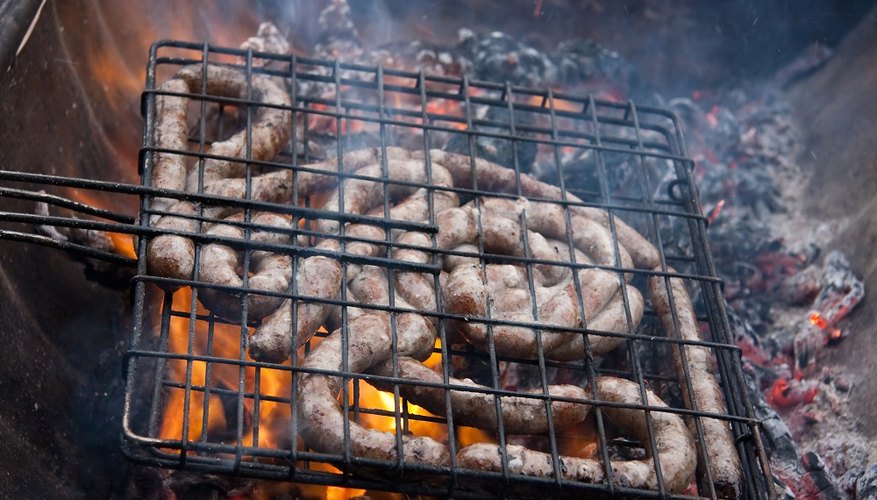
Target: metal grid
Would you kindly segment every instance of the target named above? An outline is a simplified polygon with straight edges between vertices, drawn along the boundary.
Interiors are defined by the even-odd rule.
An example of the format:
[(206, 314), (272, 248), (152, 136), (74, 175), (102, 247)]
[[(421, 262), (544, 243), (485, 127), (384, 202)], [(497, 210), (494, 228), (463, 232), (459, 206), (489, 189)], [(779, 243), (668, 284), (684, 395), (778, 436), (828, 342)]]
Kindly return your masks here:
[[(307, 371), (296, 356), (284, 364), (257, 362), (247, 356), (246, 341), (256, 323), (247, 320), (247, 293), (257, 293), (245, 287), (224, 290), (243, 293), (241, 321), (227, 322), (199, 306), (197, 292), (213, 285), (149, 275), (145, 258), (148, 239), (160, 233), (148, 225), (151, 196), (237, 207), (244, 212), (245, 241), (233, 241), (205, 234), (180, 233), (196, 242), (196, 267), (202, 245), (217, 241), (244, 250), (243, 277), (248, 275), (250, 249), (290, 253), (295, 263), (310, 255), (328, 255), (347, 264), (372, 264), (393, 270), (411, 270), (431, 274), (438, 288), (440, 264), (419, 265), (392, 260), (391, 228), (437, 233), (433, 212), (425, 223), (392, 222), (384, 218), (322, 211), (295, 195), (287, 204), (221, 198), (149, 187), (150, 171), (156, 151), (180, 154), (203, 166), (211, 136), (221, 136), (230, 115), (249, 129), (260, 104), (251, 100), (209, 96), (203, 92), (186, 95), (200, 112), (188, 151), (160, 151), (154, 144), (156, 84), (184, 65), (206, 62), (236, 67), (248, 74), (261, 73), (285, 79), (290, 89), (294, 145), (273, 161), (251, 161), (251, 136), (247, 141), (247, 189), (259, 170), (282, 169), (308, 171), (315, 137), (332, 136), (312, 129), (328, 124), (342, 139), (329, 142), (329, 154), (339, 158), (352, 148), (418, 144), (423, 151), (456, 141), (471, 158), (479, 155), (484, 144), (507, 146), (509, 166), (521, 175), (520, 145), (532, 145), (554, 168), (563, 199), (541, 201), (601, 208), (609, 212), (611, 234), (616, 237), (616, 216), (637, 228), (661, 253), (661, 271), (569, 263), (573, 269), (593, 267), (634, 275), (633, 284), (620, 286), (628, 305), (626, 289), (653, 275), (683, 278), (696, 297), (706, 342), (692, 342), (669, 338), (648, 306), (642, 325), (623, 334), (608, 334), (581, 328), (572, 331), (625, 338), (613, 367), (597, 366), (587, 345), (582, 362), (560, 363), (546, 359), (540, 347), (538, 359), (521, 359), (449, 345), (446, 321), (466, 319), (447, 312), (423, 313), (438, 318), (440, 342), (434, 350), (446, 382), (460, 364), (484, 367), (491, 396), (521, 395), (504, 388), (501, 370), (518, 369), (535, 375), (543, 393), (529, 396), (544, 402), (551, 422), (551, 398), (546, 388), (551, 378), (561, 372), (593, 385), (596, 376), (613, 375), (637, 382), (644, 396), (647, 387), (692, 387), (687, 368), (684, 381), (664, 369), (670, 346), (681, 344), (707, 346), (716, 356), (729, 414), (712, 416), (731, 422), (745, 476), (746, 498), (772, 497), (759, 429), (742, 378), (739, 350), (731, 339), (720, 288), (708, 251), (706, 229), (676, 117), (661, 109), (554, 92), (291, 56), (281, 56), (179, 42), (161, 42), (151, 48), (143, 106), (145, 123), (140, 165), (144, 186), (127, 186), (96, 181), (13, 177), (28, 180), (141, 195), (139, 224), (56, 221), (60, 224), (126, 232), (140, 236), (134, 290), (133, 334), (126, 365), (125, 452), (134, 460), (159, 466), (298, 482), (444, 496), (522, 495), (535, 490), (561, 496), (597, 493), (672, 498), (659, 476), (659, 491), (635, 490), (610, 484), (591, 484), (511, 474), (506, 458), (501, 473), (463, 469), (457, 466), (427, 466), (406, 462), (400, 434), (426, 428), (443, 431), (453, 456), (464, 440), (451, 415), (428, 415), (415, 411), (400, 395), (399, 387), (414, 384), (410, 380), (343, 371), (342, 411), (354, 421), (389, 421), (396, 435), (399, 461), (383, 461), (351, 456), (347, 428), (344, 449), (331, 454), (312, 451), (298, 439), (299, 419), (292, 407), (298, 375)], [(341, 252), (326, 252), (308, 247), (247, 242), (256, 227), (250, 221), (250, 212), (267, 211), (293, 215), (288, 234), (320, 237), (299, 221), (321, 219), (368, 223), (385, 228), (386, 256), (366, 257), (347, 254), (344, 247), (357, 239), (340, 234)], [(616, 405), (603, 401), (581, 400), (595, 407), (597, 456), (607, 465), (611, 452), (643, 444), (610, 438), (599, 409)], [(583, 186), (571, 181), (571, 163), (561, 159), (588, 152), (596, 182)], [(363, 401), (369, 380), (393, 384), (391, 408)], [(690, 418), (706, 415), (665, 397), (672, 409), (645, 407), (653, 443), (650, 414), (664, 410)], [(484, 260), (514, 263), (527, 268), (531, 287), (534, 259), (485, 254), (482, 242), (478, 250)], [(448, 188), (466, 199), (482, 196), (517, 197), (522, 192), (501, 194), (482, 190), (474, 185)], [(567, 438), (550, 424), (546, 448), (557, 458)], [(341, 297), (331, 303), (384, 310), (394, 317), (405, 308), (360, 305), (348, 300), (343, 287)], [(698, 494), (717, 497), (708, 480), (704, 480), (705, 458), (700, 456)], [(496, 442), (502, 447), (509, 441), (500, 419)], [(159, 292), (152, 284), (183, 287), (175, 292)], [(626, 167), (623, 181), (615, 170), (620, 158)], [(280, 296), (304, 300), (293, 289)], [(698, 423), (696, 440), (703, 446), (703, 429)], [(488, 330), (505, 321), (487, 319)], [(576, 194), (583, 202), (570, 201), (565, 193)], [(567, 242), (572, 242), (567, 208)], [(437, 262), (445, 252), (432, 248)], [(501, 398), (493, 398), (499, 416)], [(338, 174), (342, 178), (357, 178), (356, 174)]]

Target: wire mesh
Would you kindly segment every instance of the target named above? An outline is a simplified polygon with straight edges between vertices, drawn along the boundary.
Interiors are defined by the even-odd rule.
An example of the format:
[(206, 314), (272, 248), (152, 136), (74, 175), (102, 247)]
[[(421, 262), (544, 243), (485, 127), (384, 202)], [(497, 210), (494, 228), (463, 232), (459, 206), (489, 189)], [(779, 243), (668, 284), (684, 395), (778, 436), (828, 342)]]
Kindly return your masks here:
[[(744, 474), (745, 498), (771, 497), (764, 452), (741, 371), (739, 350), (732, 341), (720, 289), (708, 252), (706, 229), (678, 123), (672, 114), (661, 109), (542, 90), (292, 56), (282, 56), (178, 42), (161, 42), (152, 47), (143, 97), (144, 131), (141, 155), (140, 219), (129, 230), (139, 236), (132, 339), (126, 362), (125, 450), (132, 459), (159, 466), (307, 483), (444, 496), (521, 495), (536, 491), (556, 495), (600, 494), (676, 498), (661, 475), (660, 453), (644, 454), (659, 447), (654, 415), (670, 413), (692, 422), (695, 440), (704, 450), (703, 416), (730, 423)], [(539, 260), (522, 237), (523, 255), (510, 255), (489, 247), (479, 219), (476, 251), (438, 249), (435, 195), (440, 192), (453, 193), (476, 208), (488, 197), (515, 200), (528, 194), (520, 181), (530, 174), (554, 181), (561, 194), (557, 199), (526, 197), (563, 207), (565, 249), (575, 246), (571, 211), (579, 206), (605, 210), (616, 261), (601, 265), (577, 260), (574, 252), (563, 262)], [(536, 267), (546, 264), (570, 269), (580, 311), (584, 309), (578, 270), (601, 269), (617, 277), (627, 328), (617, 333), (591, 330), (584, 314), (575, 328), (540, 325), (537, 300), (530, 300), (530, 318), (474, 318), (446, 311), (442, 305), (442, 262), (449, 257), (476, 257), (481, 266), (508, 264), (524, 270), (529, 297), (537, 296)], [(248, 313), (250, 294), (292, 299), (294, 306), (322, 301), (338, 308), (342, 370), (326, 372), (302, 366), (302, 361), (329, 334), (323, 330), (282, 364), (254, 360), (247, 354), (247, 340), (260, 323)], [(385, 269), (389, 303), (361, 304), (342, 285), (339, 296), (323, 300), (300, 294), (295, 282), (284, 292), (265, 292), (248, 287), (256, 252), (291, 255), (293, 270), (307, 257), (322, 256), (342, 262), (342, 283), (365, 265)], [(380, 182), (383, 202), (371, 212), (359, 214), (322, 210), (325, 193), (293, 193), (283, 202), (252, 200), (252, 180), (265, 172), (289, 172), (292, 185), (319, 160), (337, 157), (336, 192), (343, 207), (344, 185), (351, 180)], [(514, 171), (515, 188), (499, 192), (474, 180), (467, 185), (438, 186), (430, 182), (406, 182), (388, 178), (388, 147), (422, 152), (428, 179), (433, 179), (429, 151), (439, 147), (469, 156), (474, 174), (477, 158), (490, 158)], [(342, 449), (314, 450), (301, 437), (302, 418), (294, 404), (301, 376), (313, 373), (341, 377)], [(664, 277), (673, 304), (668, 278), (682, 278), (694, 296), (704, 341), (684, 340), (668, 335), (651, 305), (639, 326), (632, 318), (630, 294), (652, 276)], [(269, 105), (290, 111), (292, 136), (288, 147), (274, 160), (254, 160), (252, 130), (255, 114), (266, 105), (253, 98), (252, 74), (283, 79), (292, 105)], [(391, 327), (392, 377), (350, 370), (350, 313), (356, 308), (387, 315)], [(682, 377), (672, 370), (671, 348), (702, 345), (714, 355), (728, 412), (714, 415), (683, 405), (681, 393), (692, 389), (691, 375), (684, 360)], [(399, 376), (398, 320), (413, 312), (429, 317), (439, 336), (428, 363), (442, 378), (440, 385)], [(203, 173), (210, 145), (240, 127), (248, 134), (242, 158), (224, 158), (244, 164), (245, 198), (205, 195)], [(158, 86), (183, 66), (202, 63), (226, 66), (244, 72), (249, 82), (247, 98), (208, 96), (204, 80), (199, 93), (170, 94)], [(495, 442), (502, 451), (521, 442), (550, 455), (553, 473), (539, 478), (521, 473), (507, 452), (501, 452), (499, 472), (466, 468), (457, 463), (456, 452), (477, 441)], [(174, 279), (150, 274), (145, 257), (149, 241), (158, 234), (180, 234), (195, 242), (193, 279)], [(550, 394), (549, 385), (565, 381), (592, 388), (605, 375), (634, 381), (642, 401), (654, 389), (670, 406), (614, 403), (597, 397), (566, 398)], [(189, 98), (192, 128), (186, 150), (161, 149), (155, 145), (156, 96), (173, 95)], [(241, 286), (215, 285), (198, 280), (204, 247), (223, 244), (241, 253)], [(513, 435), (504, 429), (503, 404), (511, 396), (544, 403), (548, 433), (540, 437)], [(156, 153), (178, 155), (203, 174), (193, 192), (159, 189), (149, 185)], [(491, 433), (455, 424), (450, 390), (481, 393), (492, 400), (497, 430)], [(159, 196), (197, 203), (199, 231), (158, 231), (148, 225), (151, 217), (175, 214), (153, 209), (151, 199)], [(660, 267), (639, 270), (622, 262), (617, 230), (621, 220), (635, 228), (659, 250)], [(438, 304), (431, 312), (395, 303), (396, 275), (407, 271), (429, 276)], [(352, 450), (352, 424), (385, 430), (395, 436), (395, 459), (359, 457)], [(613, 480), (612, 459), (645, 459), (657, 472), (655, 489), (629, 488)], [(537, 328), (535, 356), (507, 356), (495, 347), (497, 327)], [(429, 219), (413, 222), (390, 219), (394, 190), (426, 190)], [(648, 442), (618, 437), (604, 410), (619, 407), (645, 410)], [(428, 435), (448, 445), (450, 463), (423, 464), (407, 456), (403, 436)], [(546, 354), (540, 336), (562, 330), (583, 336), (581, 359), (560, 363)], [(607, 477), (593, 484), (567, 479), (561, 457), (578, 453), (601, 462)], [(429, 261), (424, 263), (396, 260), (398, 232), (417, 231), (430, 236)], [(381, 180), (344, 170), (343, 154), (367, 147), (381, 149)], [(558, 428), (552, 411), (555, 401), (592, 405), (593, 417), (575, 428)], [(240, 299), (240, 318), (222, 318), (201, 305), (198, 296), (217, 289)], [(441, 389), (445, 414), (428, 413), (402, 396), (413, 387)], [(460, 341), (453, 324), (469, 320), (485, 325), (488, 341), (482, 350)], [(707, 456), (699, 452), (696, 494), (715, 498)], [(600, 362), (590, 348), (593, 338), (621, 338), (622, 344)], [(380, 227), (385, 237), (374, 241), (345, 233), (345, 225), (354, 223)], [(243, 240), (205, 233), (200, 226), (223, 222), (243, 229)], [(279, 228), (253, 223), (253, 215), (264, 212), (289, 215), (289, 227)], [(227, 206), (243, 215), (233, 222), (205, 214), (204, 207)], [(341, 221), (339, 234), (319, 234), (311, 222), (324, 219)], [(281, 233), (300, 244), (253, 241), (254, 232)], [(380, 244), (378, 255), (358, 255), (347, 250), (352, 243)], [(338, 251), (321, 249), (312, 244), (321, 238), (337, 240)], [(483, 385), (477, 389), (453, 380), (469, 377)], [(518, 222), (527, 228), (526, 210)]]

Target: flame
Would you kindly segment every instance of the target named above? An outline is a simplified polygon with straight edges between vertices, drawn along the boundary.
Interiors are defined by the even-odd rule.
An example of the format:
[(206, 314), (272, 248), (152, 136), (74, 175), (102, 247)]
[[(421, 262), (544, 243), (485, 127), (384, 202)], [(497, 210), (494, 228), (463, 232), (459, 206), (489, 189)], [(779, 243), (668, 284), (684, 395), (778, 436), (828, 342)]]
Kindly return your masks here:
[[(115, 208), (98, 194), (88, 191), (81, 190), (73, 188), (68, 188), (66, 196), (73, 200), (93, 207), (110, 210)], [(121, 255), (135, 259), (137, 257), (135, 252), (133, 235), (121, 233), (107, 232), (108, 235), (111, 239), (115, 248), (115, 252)]]
[(338, 117), (341, 117), (341, 134), (354, 134), (373, 129), (377, 130), (378, 125), (374, 123), (358, 119), (356, 114), (353, 110), (347, 114), (334, 108), (322, 103), (315, 103), (310, 106), (314, 111), (330, 112), (334, 115), (310, 113), (307, 116), (309, 129), (320, 133), (327, 133), (334, 136), (338, 136)]
[[(233, 437), (220, 441), (233, 442), (238, 425), (236, 412), (226, 410), (229, 406), (236, 411), (238, 402), (236, 394), (231, 396), (218, 391), (239, 391), (240, 368), (232, 363), (210, 363), (210, 379), (207, 378), (208, 363), (201, 361), (170, 360), (168, 364), (168, 380), (185, 385), (187, 370), (191, 370), (191, 385), (188, 420), (184, 423), (185, 390), (172, 388), (168, 394), (159, 434), (162, 439), (180, 440), (184, 436), (191, 441), (217, 441), (216, 435)], [(199, 320), (192, 322), (189, 317), (172, 316), (170, 320), (168, 352), (187, 354), (192, 343), (191, 355), (211, 355), (227, 359), (239, 359), (241, 355), (241, 326), (215, 323), (213, 330), (212, 350), (208, 345), (208, 322)], [(280, 422), (288, 422), (291, 417), (289, 405), (267, 401), (259, 401), (259, 446), (268, 447), (286, 446), (279, 441), (283, 435)], [(264, 396), (290, 397), (291, 377), (289, 371), (259, 369), (259, 393)], [(256, 410), (253, 399), (244, 399), (243, 434), (241, 444), (248, 446), (254, 445), (251, 416)], [(174, 294), (172, 305), (174, 311), (187, 311), (191, 310), (192, 290), (185, 287)], [(252, 393), (255, 389), (257, 370), (253, 367), (245, 367), (243, 393)], [(207, 405), (207, 429), (203, 428), (205, 387), (211, 391)], [(195, 312), (200, 315), (209, 313), (198, 304)], [(235, 421), (228, 421), (227, 416), (232, 416)]]
[[(208, 364), (202, 361), (168, 360), (166, 382), (185, 386), (189, 369), (190, 383), (188, 418), (185, 422), (185, 389), (178, 387), (168, 388), (158, 434), (161, 439), (194, 441), (235, 443), (238, 424), (235, 410), (237, 409), (240, 371), (237, 365), (214, 362), (210, 364), (208, 377)], [(208, 350), (208, 322), (198, 319), (193, 322), (190, 317), (173, 315), (170, 320), (168, 336), (168, 353), (207, 355), (233, 360), (241, 357), (241, 329), (239, 325), (214, 323), (212, 350)], [(380, 391), (363, 381), (351, 381), (348, 390), (351, 408), (382, 410), (391, 415), (379, 415), (363, 412), (359, 415), (360, 423), (366, 427), (386, 432), (395, 432), (397, 424), (395, 414), (397, 410), (410, 415), (433, 416), (429, 412), (408, 402), (396, 401), (392, 393)], [(245, 398), (244, 403), (243, 437), (241, 445), (271, 448), (289, 448), (288, 433), (292, 405), (267, 401), (259, 401), (258, 413), (259, 443), (253, 441), (253, 417), (258, 411), (252, 398)], [(289, 397), (291, 390), (291, 374), (287, 371), (262, 368), (259, 372), (259, 393), (263, 396)], [(447, 441), (447, 430), (444, 424), (408, 418), (406, 432)], [(459, 428), (458, 441), (462, 447), (476, 442), (493, 441), (489, 435), (477, 429)], [(365, 493), (365, 491), (335, 487), (325, 488), (313, 487), (313, 493), (330, 498), (347, 498)], [(188, 312), (192, 306), (192, 290), (186, 287), (174, 293), (172, 309), (177, 312)], [(256, 369), (248, 366), (244, 371), (243, 393), (252, 394), (256, 389)], [(426, 362), (427, 366), (436, 367), (441, 361), (441, 353), (436, 351)], [(338, 473), (331, 465), (314, 463), (310, 467)], [(210, 387), (210, 396), (206, 404), (207, 426), (203, 425), (205, 410), (205, 386)], [(202, 306), (196, 305), (195, 312), (199, 315), (209, 314)], [(319, 343), (319, 335), (311, 344), (312, 348)]]
[(822, 331), (824, 335), (824, 344), (831, 344), (844, 338), (843, 330), (833, 327), (833, 322), (831, 322), (822, 314), (816, 311), (811, 311), (808, 316), (809, 323)]

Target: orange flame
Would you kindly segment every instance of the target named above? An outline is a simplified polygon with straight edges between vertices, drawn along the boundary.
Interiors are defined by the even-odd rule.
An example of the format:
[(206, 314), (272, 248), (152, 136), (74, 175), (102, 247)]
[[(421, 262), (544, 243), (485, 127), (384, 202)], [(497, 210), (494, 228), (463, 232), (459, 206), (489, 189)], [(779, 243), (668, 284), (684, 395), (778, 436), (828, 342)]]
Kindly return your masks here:
[[(75, 201), (94, 207), (104, 209), (110, 209), (115, 208), (103, 198), (93, 192), (69, 188), (67, 193), (67, 197)], [(108, 236), (111, 238), (117, 254), (136, 259), (136, 253), (134, 247), (134, 240), (132, 235), (128, 234), (108, 232)]]
[[(191, 441), (217, 441), (216, 434), (223, 436), (235, 434), (238, 425), (236, 413), (227, 411), (226, 406), (237, 406), (237, 395), (229, 396), (226, 392), (239, 392), (240, 367), (231, 363), (208, 363), (201, 361), (170, 360), (168, 368), (169, 379), (180, 384), (187, 384), (187, 370), (190, 375), (189, 382), (193, 388), (190, 392), (188, 421), (184, 423), (185, 389), (173, 389), (169, 391), (159, 434), (161, 438), (179, 440), (184, 436)], [(191, 343), (191, 355), (210, 355), (233, 360), (241, 357), (241, 326), (215, 323), (212, 334), (212, 346), (208, 346), (208, 322), (199, 320), (192, 322), (189, 317), (172, 316), (170, 320), (168, 352), (187, 354)], [(288, 422), (290, 417), (290, 405), (259, 400), (259, 446), (268, 447), (284, 446), (280, 441), (279, 422)], [(261, 368), (259, 372), (259, 393), (263, 396), (289, 397), (292, 377), (288, 371)], [(245, 399), (242, 444), (249, 447), (254, 444), (249, 418), (256, 410), (253, 399)], [(186, 287), (173, 294), (173, 311), (186, 312), (191, 309), (192, 291)], [(245, 367), (243, 393), (253, 393), (256, 382), (256, 368)], [(208, 389), (210, 394), (206, 410), (208, 415), (206, 430), (202, 423), (205, 411), (204, 396)], [(200, 315), (208, 312), (198, 305), (195, 312)], [(235, 421), (226, 420), (230, 415)], [(208, 368), (211, 375), (207, 379)]]

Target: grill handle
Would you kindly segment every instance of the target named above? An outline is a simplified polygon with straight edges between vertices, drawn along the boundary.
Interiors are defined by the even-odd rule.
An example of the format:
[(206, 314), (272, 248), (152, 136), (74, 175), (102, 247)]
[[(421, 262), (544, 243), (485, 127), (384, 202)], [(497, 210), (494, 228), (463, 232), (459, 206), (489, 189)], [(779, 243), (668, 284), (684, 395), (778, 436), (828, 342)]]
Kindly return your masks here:
[[(0, 227), (0, 240), (14, 241), (39, 245), (64, 251), (87, 264), (90, 270), (98, 275), (109, 271), (107, 264), (129, 268), (136, 267), (136, 258), (115, 252), (109, 233), (132, 234), (128, 229), (136, 222), (134, 217), (99, 208), (40, 190), (31, 190), (0, 186), (0, 198), (11, 198), (34, 201), (35, 205), (32, 213), (9, 211), (0, 211), (0, 222), (28, 224), (33, 226), (35, 232), (31, 233)], [(49, 207), (65, 208), (73, 212), (70, 216), (51, 216)], [(77, 213), (104, 219), (111, 222), (103, 222), (76, 217)], [(14, 179), (14, 172), (3, 172), (5, 177)], [(45, 185), (58, 184), (57, 182), (46, 182)], [(113, 270), (115, 282), (118, 270)], [(94, 261), (99, 261), (106, 264), (100, 265)], [(69, 178), (71, 182), (77, 179)]]

